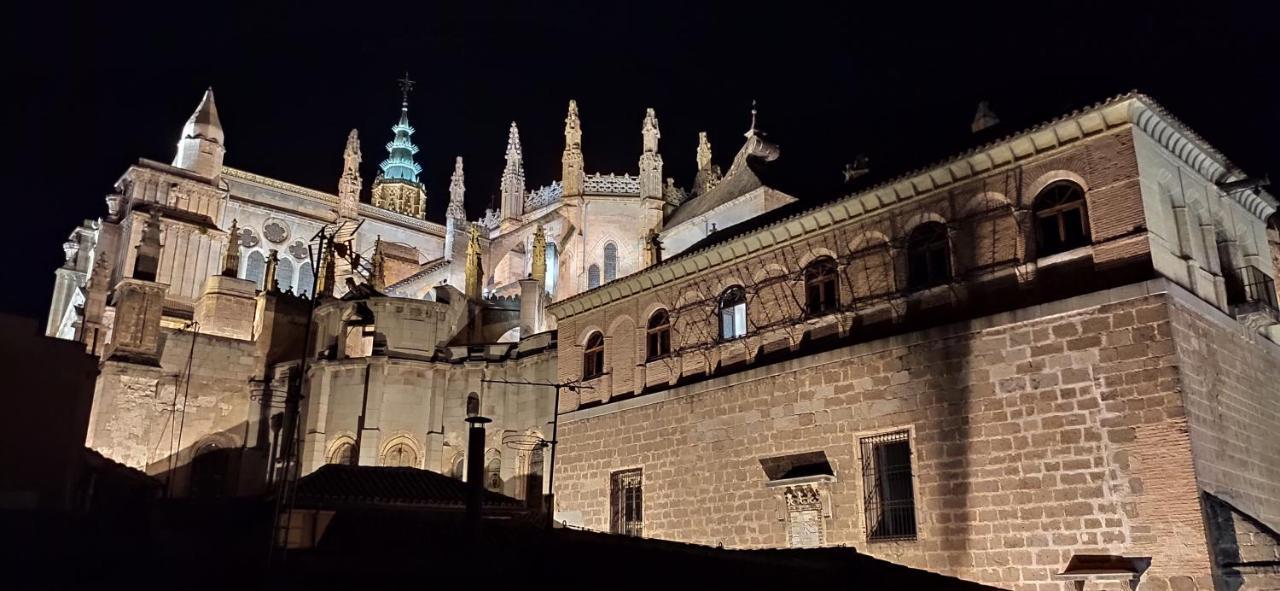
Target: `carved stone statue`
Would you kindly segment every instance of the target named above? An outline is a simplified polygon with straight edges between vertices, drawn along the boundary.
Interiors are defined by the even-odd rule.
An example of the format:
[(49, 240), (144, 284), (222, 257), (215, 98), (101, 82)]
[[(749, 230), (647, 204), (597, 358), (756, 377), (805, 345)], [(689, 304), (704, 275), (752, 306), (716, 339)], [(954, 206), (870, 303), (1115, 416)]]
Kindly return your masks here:
[(646, 242), (647, 266), (654, 266), (661, 263), (663, 254), (662, 251), (663, 247), (659, 235), (656, 231), (651, 229), (646, 236)]
[(359, 197), (362, 187), (362, 179), (360, 175), (359, 168), (362, 158), (357, 129), (352, 129), (349, 134), (343, 156), (344, 162), (343, 173), (339, 181), (339, 215), (346, 218), (356, 218), (358, 209)]
[(457, 156), (455, 163), (455, 167), (451, 177), (449, 186), (450, 200), (448, 205), (446, 214), (448, 219), (459, 220), (466, 220), (466, 215), (464, 207), (465, 181), (463, 166), (463, 157)]
[(708, 192), (717, 185), (721, 177), (719, 168), (712, 163), (712, 149), (706, 132), (699, 132), (699, 143), (697, 149), (697, 161), (698, 169), (696, 174), (692, 191), (695, 196)]
[(570, 99), (565, 125), (565, 146), (562, 156), (562, 177), (563, 195), (568, 197), (581, 196), (584, 191), (584, 162), (581, 143), (582, 134), (576, 101)]
[(223, 259), (223, 264), (221, 274), (227, 277), (236, 277), (238, 273), (240, 261), (240, 251), (238, 221), (234, 219), (228, 233), (228, 244)]
[(547, 242), (543, 227), (539, 223), (533, 236), (533, 240), (531, 252), (531, 276), (542, 284), (545, 284), (546, 272), (546, 260)]
[(662, 199), (662, 158), (658, 151), (658, 143), (660, 136), (660, 131), (654, 109), (648, 108), (642, 126), (643, 150), (639, 163), (639, 192), (641, 198)]
[(465, 281), (464, 292), (468, 299), (476, 301), (482, 297), (482, 273), (480, 236), (478, 226), (472, 225), (470, 229), (470, 237), (466, 254)]

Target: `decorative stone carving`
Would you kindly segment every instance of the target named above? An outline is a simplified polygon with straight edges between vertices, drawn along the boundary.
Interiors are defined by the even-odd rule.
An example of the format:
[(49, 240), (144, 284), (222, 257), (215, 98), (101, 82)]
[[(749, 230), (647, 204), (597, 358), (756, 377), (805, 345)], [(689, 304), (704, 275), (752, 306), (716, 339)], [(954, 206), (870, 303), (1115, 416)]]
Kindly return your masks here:
[(277, 219), (267, 220), (263, 227), (263, 236), (270, 242), (276, 244), (280, 244), (286, 241), (289, 236), (288, 226), (282, 221)]
[(260, 239), (256, 235), (252, 229), (248, 228), (240, 229), (239, 240), (240, 245), (245, 248), (254, 248), (260, 243)]
[(697, 149), (697, 160), (698, 170), (695, 176), (692, 194), (696, 196), (706, 193), (716, 186), (721, 178), (720, 168), (712, 164), (712, 152), (707, 132), (699, 132), (699, 143)]
[(69, 240), (63, 243), (63, 247), (65, 259), (63, 267), (70, 269), (75, 267), (76, 259), (81, 245), (76, 240)]
[(822, 494), (814, 483), (788, 485), (783, 492), (783, 499), (786, 505), (787, 533), (788, 546), (793, 548), (816, 547), (823, 545), (825, 538), (825, 529), (823, 519), (823, 505)]
[(237, 238), (239, 231), (237, 220), (233, 219), (232, 224), (228, 232), (228, 240), (226, 250), (224, 254), (221, 275), (228, 277), (237, 277), (240, 264), (239, 242)]
[(450, 198), (446, 213), (447, 219), (454, 220), (465, 220), (466, 216), (464, 206), (465, 180), (463, 166), (463, 157), (457, 156), (455, 163), (455, 167), (451, 176), (449, 188)]
[(570, 99), (567, 117), (565, 121), (565, 147), (562, 156), (562, 175), (563, 195), (578, 196), (583, 195), (584, 187), (584, 161), (581, 143), (582, 134), (576, 101)]
[(307, 244), (299, 240), (289, 246), (288, 251), (289, 253), (295, 260), (304, 261), (309, 258), (310, 253)]
[(477, 302), (482, 296), (482, 266), (481, 262), (482, 248), (480, 242), (479, 229), (473, 225), (470, 229), (468, 246), (466, 253), (465, 280), (465, 297)]
[(547, 243), (543, 226), (539, 223), (534, 233), (531, 254), (531, 276), (541, 284), (545, 284), (546, 270), (546, 259)]
[(637, 195), (640, 191), (640, 177), (632, 177), (627, 174), (618, 175), (611, 173), (609, 174), (593, 174), (585, 177), (584, 188), (586, 193), (591, 194), (622, 195)]
[(649, 198), (660, 199), (662, 195), (662, 172), (663, 164), (661, 156), (658, 152), (658, 143), (661, 134), (654, 109), (650, 108), (646, 112), (646, 116), (642, 124), (643, 150), (639, 163), (639, 193), (641, 198)]
[(560, 183), (552, 181), (552, 184), (530, 191), (525, 199), (525, 211), (530, 212), (550, 205), (560, 200), (565, 193), (563, 187)]
[(338, 209), (340, 217), (352, 219), (357, 217), (359, 198), (359, 194), (362, 189), (362, 180), (359, 169), (362, 158), (357, 129), (352, 129), (349, 134), (344, 151), (343, 159), (344, 163), (342, 176), (340, 178), (338, 188), (339, 205)]
[(506, 162), (501, 180), (501, 212), (503, 220), (518, 218), (523, 214), (525, 187), (525, 175), (523, 167), (522, 151), (517, 124), (513, 121), (510, 127), (505, 159)]
[(678, 206), (688, 199), (688, 193), (682, 188), (676, 186), (674, 178), (667, 177), (663, 192), (663, 198), (667, 203)]

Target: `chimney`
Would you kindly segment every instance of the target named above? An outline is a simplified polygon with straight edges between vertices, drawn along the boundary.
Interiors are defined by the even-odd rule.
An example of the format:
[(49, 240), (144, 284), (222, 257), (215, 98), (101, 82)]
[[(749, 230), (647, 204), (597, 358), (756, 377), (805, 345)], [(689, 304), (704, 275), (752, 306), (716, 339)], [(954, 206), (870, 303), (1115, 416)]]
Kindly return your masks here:
[(466, 420), (470, 426), (468, 430), (467, 470), (466, 479), (467, 486), (466, 519), (467, 529), (471, 535), (478, 537), (480, 530), (482, 500), (484, 492), (484, 456), (486, 431), (485, 424), (491, 422), (489, 418), (470, 413)]

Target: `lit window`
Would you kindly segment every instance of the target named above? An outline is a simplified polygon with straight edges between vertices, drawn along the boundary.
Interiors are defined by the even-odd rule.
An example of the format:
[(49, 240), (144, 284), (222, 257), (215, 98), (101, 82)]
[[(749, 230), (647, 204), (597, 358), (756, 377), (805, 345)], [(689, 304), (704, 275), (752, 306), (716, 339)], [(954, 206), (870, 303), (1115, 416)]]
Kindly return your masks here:
[(310, 262), (305, 262), (298, 270), (297, 290), (298, 295), (310, 295), (314, 284), (314, 280), (312, 266)]
[(732, 286), (721, 295), (719, 306), (720, 330), (720, 338), (725, 341), (740, 338), (747, 334), (747, 300), (745, 290), (740, 286)]
[(244, 279), (252, 281), (257, 285), (257, 289), (262, 290), (265, 279), (266, 261), (264, 255), (259, 251), (253, 251), (248, 256), (245, 264)]
[(946, 226), (938, 222), (926, 222), (915, 227), (908, 237), (908, 288), (915, 290), (922, 289), (946, 283), (951, 279), (950, 256)]
[(604, 245), (604, 282), (614, 281), (617, 275), (617, 246), (611, 242)]
[(868, 539), (872, 541), (914, 539), (917, 531), (914, 501), (910, 442), (907, 430), (865, 438), (860, 440), (865, 518)]
[(1035, 200), (1033, 205), (1036, 221), (1038, 256), (1046, 256), (1088, 245), (1091, 240), (1089, 235), (1083, 190), (1076, 184), (1069, 182), (1059, 182), (1050, 185), (1041, 191)]
[(806, 310), (809, 315), (816, 316), (832, 312), (836, 310), (839, 304), (838, 289), (838, 278), (836, 262), (831, 257), (822, 257), (811, 263), (804, 269), (804, 277), (806, 293)]
[(671, 326), (669, 314), (666, 310), (658, 310), (649, 318), (647, 330), (647, 360), (654, 360), (669, 355), (671, 351)]
[(604, 362), (604, 340), (601, 333), (595, 332), (587, 339), (584, 351), (583, 370), (583, 380), (595, 378), (603, 374)]
[(593, 264), (588, 267), (588, 289), (593, 289), (600, 286), (600, 271), (599, 266)]
[(610, 522), (611, 533), (633, 536), (641, 536), (643, 532), (643, 512), (642, 471), (637, 469), (612, 473), (611, 478), (610, 504), (611, 516)]

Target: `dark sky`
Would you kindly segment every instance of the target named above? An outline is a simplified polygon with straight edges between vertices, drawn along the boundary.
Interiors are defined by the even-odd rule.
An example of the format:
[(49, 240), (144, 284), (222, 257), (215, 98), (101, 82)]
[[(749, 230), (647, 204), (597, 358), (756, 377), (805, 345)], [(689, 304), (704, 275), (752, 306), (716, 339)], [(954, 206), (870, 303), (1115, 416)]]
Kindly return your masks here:
[(17, 267), (0, 298), (2, 311), (43, 319), (66, 235), (80, 220), (105, 213), (104, 196), (127, 166), (141, 156), (169, 162), (181, 127), (207, 86), (213, 86), (226, 135), (227, 164), (317, 189), (335, 191), (347, 129), (358, 127), (363, 142), (366, 189), (384, 155), (400, 100), (394, 81), (406, 69), (419, 83), (409, 110), (429, 195), (429, 218), (441, 222), (454, 155), (466, 157), (468, 212), (477, 217), (497, 190), (509, 121), (520, 123), (530, 188), (558, 179), (564, 111), (569, 97), (580, 102), (587, 171), (635, 172), (644, 107), (657, 108), (667, 175), (690, 185), (697, 131), (709, 131), (718, 163), (726, 167), (747, 128), (751, 100), (760, 101), (760, 125), (782, 149), (783, 188), (812, 204), (840, 195), (840, 167), (865, 152), (879, 175), (902, 173), (966, 148), (976, 102), (989, 99), (1008, 133), (1135, 87), (1151, 95), (1250, 173), (1280, 179), (1280, 61), (1272, 15), (1255, 5), (1201, 2), (1184, 11), (1166, 2), (963, 4), (945, 10), (906, 2), (770, 3), (621, 2), (403, 2), (343, 2), (339, 11), (314, 3), (169, 2), (146, 8), (105, 1), (74, 8), (58, 2), (30, 3), (5, 15), (5, 191), (9, 214), (4, 248)]

